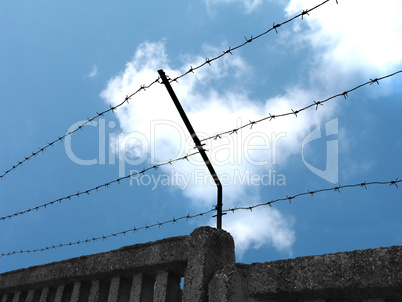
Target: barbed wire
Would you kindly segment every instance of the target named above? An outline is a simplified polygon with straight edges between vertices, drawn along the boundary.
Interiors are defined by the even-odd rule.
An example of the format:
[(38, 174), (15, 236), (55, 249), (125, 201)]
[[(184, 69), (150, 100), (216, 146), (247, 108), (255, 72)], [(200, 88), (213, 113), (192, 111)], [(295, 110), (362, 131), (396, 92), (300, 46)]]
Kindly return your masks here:
[(75, 133), (79, 130), (82, 130), (84, 126), (88, 125), (101, 116), (103, 116), (107, 113), (111, 111), (113, 112), (124, 104), (129, 102), (132, 97), (141, 91), (144, 90), (144, 91), (152, 86), (156, 83), (159, 82), (159, 78), (153, 82), (148, 85), (143, 85), (131, 94), (126, 96), (124, 100), (120, 103), (114, 106), (111, 106), (107, 109), (99, 113), (95, 112), (98, 113), (93, 117), (88, 119), (84, 122), (77, 126), (77, 128), (69, 132), (67, 132), (63, 135), (54, 140), (42, 147), (38, 150), (34, 152), (31, 152), (31, 155), (27, 156), (9, 169), (4, 171), (2, 175), (0, 175), (0, 179), (2, 179), (8, 174), (15, 169), (39, 154), (44, 152), (50, 147), (54, 146), (58, 142), (60, 142), (67, 137)]
[(272, 116), (270, 112), (269, 115), (263, 118), (253, 121), (249, 120), (249, 123), (243, 125), (237, 128), (225, 131), (220, 132), (211, 136), (200, 140), (201, 142), (206, 141), (211, 139), (215, 139), (221, 138), (222, 135), (233, 134), (242, 129), (250, 126), (250, 129), (256, 124), (266, 120), (270, 121), (277, 118), (286, 116), (293, 115), (297, 117), (297, 114), (310, 108), (313, 107), (317, 110), (319, 106), (323, 106), (327, 102), (338, 97), (344, 96), (345, 100), (348, 96), (348, 93), (352, 92), (364, 86), (369, 85), (376, 83), (379, 85), (379, 82), (384, 79), (394, 76), (397, 74), (402, 73), (402, 69), (398, 71), (379, 78), (371, 79), (369, 81), (359, 85), (349, 90), (339, 93), (328, 98), (324, 100), (319, 101), (315, 101), (309, 105), (304, 107), (297, 110), (292, 109), (289, 112), (280, 114), (273, 115)]
[(188, 215), (177, 218), (174, 217), (170, 220), (162, 222), (157, 221), (156, 223), (149, 225), (145, 224), (144, 226), (139, 227), (135, 227), (122, 231), (96, 237), (91, 237), (84, 240), (80, 240), (72, 242), (65, 243), (61, 243), (56, 245), (51, 245), (41, 248), (29, 250), (22, 250), (14, 251), (6, 253), (1, 253), (0, 257), (9, 256), (18, 254), (31, 253), (42, 252), (50, 250), (67, 246), (80, 245), (102, 240), (102, 241), (110, 238), (128, 234), (129, 233), (135, 233), (142, 230), (148, 230), (157, 227), (159, 228), (164, 225), (172, 223), (173, 224), (177, 223), (182, 220), (186, 219), (187, 220), (192, 219), (203, 216), (216, 211), (215, 209), (211, 209), (211, 210), (193, 215), (188, 214)]
[(399, 189), (398, 183), (402, 182), (402, 178), (400, 181), (398, 176), (395, 180), (380, 182), (382, 181), (367, 182), (365, 181), (361, 183), (344, 185), (339, 185), (334, 187), (321, 189), (312, 191), (308, 190), (307, 192), (299, 193), (295, 195), (291, 196), (286, 195), (286, 197), (282, 198), (275, 199), (267, 202), (254, 205), (245, 207), (236, 207), (225, 210), (223, 210), (224, 213), (233, 212), (240, 210), (249, 210), (251, 211), (256, 208), (264, 206), (271, 206), (275, 203), (279, 201), (289, 201), (290, 204), (293, 199), (303, 196), (308, 195), (313, 196), (318, 193), (331, 191), (341, 193), (341, 189), (348, 188), (352, 188), (361, 187), (367, 190), (367, 186), (374, 185), (384, 185), (389, 184), (390, 186), (394, 186)]
[[(111, 234), (94, 237), (90, 237), (84, 240), (79, 240), (77, 241), (46, 246), (42, 248), (28, 250), (15, 250), (11, 252), (1, 253), (0, 257), (10, 256), (18, 254), (42, 252), (67, 246), (79, 245), (107, 239), (130, 233), (135, 233), (142, 230), (148, 230), (154, 228), (163, 226), (170, 223), (175, 224), (184, 219), (187, 221), (198, 217), (202, 217), (216, 211), (216, 207), (212, 209), (193, 215), (188, 214), (177, 218), (173, 217), (172, 219), (162, 222), (157, 221), (157, 222), (150, 225), (146, 224), (140, 227), (135, 227)], [(321, 189), (312, 191), (308, 190), (309, 191), (290, 196), (286, 195), (286, 198), (280, 198), (267, 202), (245, 207), (236, 207), (223, 210), (223, 213), (234, 212), (241, 210), (249, 210), (251, 211), (256, 208), (264, 206), (271, 206), (275, 203), (281, 201), (289, 201), (302, 196), (308, 195), (312, 196), (317, 193), (333, 191), (340, 193), (341, 189), (361, 187), (367, 190), (367, 186), (376, 185), (388, 185), (398, 187), (398, 183), (402, 182), (399, 177), (394, 180), (388, 181), (361, 182), (356, 184), (340, 185), (334, 187)]]
[[(171, 82), (176, 81), (190, 73), (192, 73), (198, 69), (206, 65), (210, 65), (210, 63), (223, 57), (226, 55), (230, 54), (234, 51), (245, 46), (255, 40), (264, 36), (273, 31), (275, 31), (278, 35), (278, 31), (277, 29), (281, 26), (291, 22), (296, 19), (301, 17), (303, 21), (304, 15), (309, 15), (309, 11), (310, 12), (322, 6), (332, 0), (326, 0), (312, 8), (304, 10), (299, 14), (281, 23), (275, 24), (277, 23), (273, 22), (273, 26), (267, 30), (261, 33), (256, 36), (251, 35), (250, 38), (244, 37), (245, 40), (246, 41), (234, 47), (230, 47), (219, 55), (211, 59), (205, 57), (205, 62), (195, 67), (190, 66), (190, 69), (185, 73), (170, 80)], [(335, 0), (337, 4), (338, 4), (338, 0)]]
[[(77, 128), (69, 132), (68, 132), (40, 148), (24, 158), (10, 168), (4, 171), (0, 176), (0, 181), (8, 174), (13, 171), (18, 167), (23, 165), (26, 162), (37, 156), (64, 139), (82, 129), (93, 121), (110, 112), (113, 112), (117, 109), (130, 101), (135, 95), (141, 91), (145, 91), (157, 83), (161, 83), (159, 75), (154, 81), (147, 85), (145, 84), (141, 85), (138, 89), (129, 95), (127, 95), (123, 101), (114, 106), (110, 106), (109, 108), (101, 112), (96, 112), (96, 115), (91, 118), (87, 118), (87, 120), (81, 124), (77, 126)], [(281, 26), (286, 24), (300, 17), (302, 18), (310, 12), (322, 6), (332, 0), (326, 0), (310, 9), (303, 10), (301, 13), (281, 23), (276, 24), (273, 21), (273, 26), (264, 32), (253, 37), (253, 35), (249, 38), (245, 38), (245, 42), (234, 47), (230, 47), (221, 54), (214, 57), (212, 59), (206, 58), (205, 62), (195, 67), (190, 66), (189, 70), (173, 79), (169, 79), (170, 82), (176, 82), (190, 73), (194, 73), (194, 71), (207, 65), (211, 65), (211, 62), (219, 59), (228, 54), (233, 54), (231, 53), (259, 38), (268, 34), (269, 32), (274, 31), (278, 33), (277, 29)], [(338, 4), (337, 0), (334, 1)]]
[(134, 177), (132, 176), (143, 174), (148, 171), (153, 169), (157, 170), (160, 167), (166, 165), (172, 165), (174, 162), (186, 159), (186, 161), (190, 157), (196, 154), (199, 154), (199, 150), (195, 152), (191, 153), (179, 158), (169, 160), (169, 161), (154, 165), (144, 169), (135, 173), (130, 173), (130, 174), (113, 180), (89, 189), (83, 191), (79, 191), (75, 194), (71, 194), (67, 196), (59, 198), (41, 205), (11, 214), (6, 216), (0, 217), (0, 221), (23, 215), (30, 212), (39, 210), (55, 204), (60, 203), (66, 200), (70, 200), (71, 198), (78, 197), (83, 194), (88, 195), (93, 191), (97, 191), (102, 188), (107, 188), (113, 184), (120, 183), (120, 181), (128, 179)]

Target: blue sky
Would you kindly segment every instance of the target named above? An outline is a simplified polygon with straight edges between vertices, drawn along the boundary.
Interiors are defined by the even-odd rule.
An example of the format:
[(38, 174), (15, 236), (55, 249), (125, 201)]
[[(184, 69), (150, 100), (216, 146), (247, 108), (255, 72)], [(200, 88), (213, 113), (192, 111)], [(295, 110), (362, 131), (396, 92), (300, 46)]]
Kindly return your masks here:
[[(106, 1), (71, 2), (27, 1), (0, 2), (0, 90), (2, 107), (0, 113), (0, 171), (7, 170), (34, 152), (100, 112), (118, 104), (142, 85), (151, 83), (158, 77), (157, 70), (162, 69), (173, 78), (233, 47), (294, 16), (323, 1), (206, 0), (202, 1), (123, 1), (118, 4)], [(360, 84), (402, 70), (402, 4), (396, 0), (380, 4), (376, 1), (334, 1), (327, 3), (306, 15), (273, 31), (172, 84), (198, 135), (202, 139), (265, 117), (290, 112), (350, 89)], [(264, 121), (214, 140), (205, 141), (209, 156), (222, 180), (224, 209), (258, 204), (312, 190), (373, 181), (391, 181), (401, 176), (401, 115), (402, 73), (375, 83), (318, 106), (293, 115)], [(2, 217), (95, 187), (121, 177), (193, 152), (193, 144), (164, 86), (157, 84), (137, 94), (113, 113), (109, 113), (5, 175), (0, 182), (0, 212)], [(248, 211), (239, 210), (223, 216), (223, 227), (234, 235), (238, 261), (247, 263), (402, 244), (401, 189), (388, 185), (374, 185), (363, 188), (349, 188), (301, 197)], [(200, 157), (196, 155), (110, 186), (43, 209), (1, 221), (0, 253), (34, 249), (96, 237), (210, 210), (216, 202), (216, 190)], [(122, 246), (186, 234), (203, 225), (215, 225), (215, 218), (205, 216), (81, 245), (0, 257), (1, 272), (118, 248)]]

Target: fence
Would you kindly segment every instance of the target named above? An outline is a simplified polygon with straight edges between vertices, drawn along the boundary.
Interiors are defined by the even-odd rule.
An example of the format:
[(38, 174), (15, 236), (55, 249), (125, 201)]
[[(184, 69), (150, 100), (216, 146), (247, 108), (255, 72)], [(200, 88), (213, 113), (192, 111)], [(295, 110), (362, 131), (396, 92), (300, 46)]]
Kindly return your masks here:
[(210, 284), (210, 302), (270, 301), (281, 302), (287, 301), (320, 302), (346, 302), (350, 301), (369, 302), (402, 301), (402, 246), (363, 250), (316, 256), (302, 257), (293, 259), (247, 265), (243, 264), (237, 264), (226, 267), (215, 275)]
[[(11, 272), (0, 275), (0, 301), (28, 301), (32, 302), (40, 301), (131, 301), (206, 301), (209, 282), (218, 268), (230, 263), (234, 263), (234, 245), (233, 240), (229, 234), (223, 231), (219, 232), (207, 227), (195, 230), (190, 236), (176, 237), (145, 244), (139, 244), (100, 254), (96, 254)], [(183, 291), (179, 288), (183, 277)]]
[(367, 302), (402, 301), (402, 250), (400, 246), (301, 258), (248, 265), (235, 263), (234, 244), (232, 237), (226, 231), (203, 227), (195, 230), (191, 235), (171, 238), (144, 244), (139, 244), (104, 253), (96, 254), (5, 273), (0, 275), (0, 302), (94, 301), (107, 302), (127, 301), (134, 302), (165, 301), (169, 302), (190, 301), (194, 302), (209, 301), (213, 302), (268, 301), (362, 301)]

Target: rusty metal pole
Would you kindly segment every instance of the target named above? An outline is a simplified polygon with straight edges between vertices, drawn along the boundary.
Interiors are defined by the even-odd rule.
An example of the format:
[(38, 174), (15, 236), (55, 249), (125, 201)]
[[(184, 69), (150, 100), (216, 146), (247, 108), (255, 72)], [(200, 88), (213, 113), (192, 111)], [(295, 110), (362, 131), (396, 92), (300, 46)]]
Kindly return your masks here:
[(161, 79), (173, 101), (184, 123), (191, 135), (195, 144), (201, 155), (208, 169), (214, 180), (217, 187), (217, 204), (216, 208), (217, 212), (217, 228), (220, 229), (222, 228), (222, 186), (220, 181), (207, 155), (188, 118), (168, 80), (163, 70), (158, 70)]

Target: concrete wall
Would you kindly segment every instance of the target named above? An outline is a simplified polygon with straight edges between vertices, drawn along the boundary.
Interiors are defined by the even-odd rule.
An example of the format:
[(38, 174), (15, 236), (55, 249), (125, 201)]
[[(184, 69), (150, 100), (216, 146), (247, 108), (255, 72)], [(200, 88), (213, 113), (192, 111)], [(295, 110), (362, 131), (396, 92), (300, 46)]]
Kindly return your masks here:
[[(227, 232), (206, 227), (194, 230), (191, 235), (166, 239), (150, 243), (130, 246), (105, 253), (96, 254), (5, 273), (0, 275), (0, 302), (29, 302), (72, 301), (77, 302), (86, 301), (113, 302), (122, 301), (139, 302), (160, 301), (175, 302), (179, 301), (194, 302), (208, 301), (208, 285), (216, 270), (235, 262), (233, 238)], [(180, 289), (180, 282), (183, 277), (183, 290)]]
[[(16, 301), (32, 302), (69, 301), (136, 301), (140, 302), (157, 301), (233, 302), (286, 301), (322, 302), (327, 301), (356, 301), (369, 302), (402, 301), (402, 247), (381, 248), (350, 252), (307, 257), (248, 265), (235, 263), (233, 238), (227, 232), (206, 227), (195, 230), (191, 235), (166, 239), (150, 243), (134, 245), (109, 252), (76, 258), (55, 263), (0, 274), (0, 302)], [(183, 290), (179, 286), (183, 279)]]
[(243, 264), (235, 264), (227, 266), (216, 273), (210, 284), (210, 302), (239, 301), (307, 301), (312, 302), (337, 301), (341, 302), (350, 301), (375, 302), (392, 301), (402, 301), (402, 246), (363, 250), (333, 254), (297, 258), (293, 259), (247, 265)]

